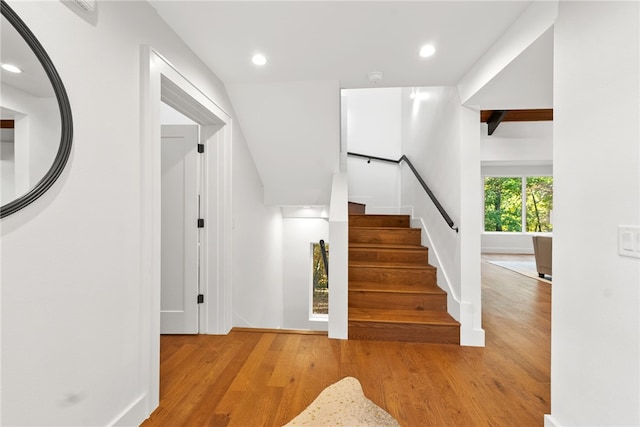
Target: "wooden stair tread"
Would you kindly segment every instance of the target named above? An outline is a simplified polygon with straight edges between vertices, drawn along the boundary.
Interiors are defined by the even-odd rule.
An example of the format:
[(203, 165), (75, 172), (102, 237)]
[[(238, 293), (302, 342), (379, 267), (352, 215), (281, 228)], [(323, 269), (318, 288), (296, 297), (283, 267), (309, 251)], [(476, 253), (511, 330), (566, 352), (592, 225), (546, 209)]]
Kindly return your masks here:
[(351, 229), (366, 230), (378, 231), (387, 232), (385, 231), (401, 230), (405, 231), (410, 230), (419, 230), (418, 228), (402, 227), (380, 226), (350, 226)]
[(366, 215), (350, 215), (348, 224), (349, 228), (372, 227), (380, 227), (384, 228), (391, 227), (395, 227), (410, 228), (411, 224), (410, 215), (392, 215), (370, 214)]
[[(408, 214), (366, 214), (367, 217), (372, 218), (382, 218), (397, 217), (401, 217), (405, 218), (411, 216)], [(366, 215), (364, 214), (348, 214), (351, 215)]]
[(365, 243), (353, 242), (349, 244), (349, 249), (368, 249), (391, 250), (400, 250), (423, 251), (428, 251), (427, 247), (420, 245), (413, 244), (393, 243)]
[(349, 260), (349, 267), (372, 268), (393, 268), (413, 270), (435, 270), (436, 268), (430, 265), (426, 264), (407, 263), (397, 262), (366, 261)]
[(427, 294), (446, 295), (446, 292), (437, 286), (428, 286), (420, 287), (413, 285), (394, 284), (384, 288), (380, 287), (380, 283), (374, 282), (349, 282), (349, 291), (364, 291), (386, 293), (399, 293), (422, 294)]
[(404, 215), (400, 214), (396, 215), (392, 214), (368, 214), (354, 213), (350, 213), (348, 217), (352, 217), (356, 222), (366, 217), (367, 219), (372, 221), (377, 220), (391, 220), (410, 221), (410, 215)]
[(459, 326), (459, 323), (445, 311), (415, 310), (372, 309), (349, 308), (349, 321), (358, 322), (385, 323), (421, 324), (451, 326)]

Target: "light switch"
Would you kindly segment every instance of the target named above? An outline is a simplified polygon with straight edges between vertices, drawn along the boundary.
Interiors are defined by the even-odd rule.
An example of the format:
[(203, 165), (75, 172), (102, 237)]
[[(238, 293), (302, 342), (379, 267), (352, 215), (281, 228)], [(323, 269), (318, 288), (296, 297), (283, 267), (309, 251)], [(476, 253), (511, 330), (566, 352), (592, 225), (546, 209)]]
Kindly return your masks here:
[(620, 225), (618, 228), (619, 255), (629, 257), (640, 258), (640, 226), (634, 226)]

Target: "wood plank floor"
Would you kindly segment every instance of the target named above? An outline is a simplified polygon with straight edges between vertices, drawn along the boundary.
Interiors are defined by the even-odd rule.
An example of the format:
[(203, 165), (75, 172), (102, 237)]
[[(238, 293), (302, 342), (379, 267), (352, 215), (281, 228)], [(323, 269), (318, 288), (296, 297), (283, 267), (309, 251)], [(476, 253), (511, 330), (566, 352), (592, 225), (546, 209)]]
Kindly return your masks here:
[(393, 415), (404, 426), (543, 426), (543, 414), (550, 413), (550, 285), (487, 263), (485, 259), (506, 259), (493, 256), (483, 256), (482, 269), (483, 295), (483, 324), (486, 334), (486, 348), (476, 348), (433, 344), (330, 340), (325, 336), (258, 332), (232, 331), (228, 336), (162, 336), (161, 341), (161, 404), (143, 426), (279, 426), (288, 422), (306, 407), (327, 386), (346, 376), (353, 376), (360, 380), (366, 396)]

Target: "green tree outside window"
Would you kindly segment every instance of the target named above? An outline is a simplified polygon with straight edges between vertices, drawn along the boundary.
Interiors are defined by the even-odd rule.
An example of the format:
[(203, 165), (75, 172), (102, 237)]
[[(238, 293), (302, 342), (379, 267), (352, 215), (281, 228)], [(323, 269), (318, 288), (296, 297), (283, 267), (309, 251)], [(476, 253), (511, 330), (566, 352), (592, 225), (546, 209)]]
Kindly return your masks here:
[[(313, 314), (328, 314), (328, 278), (326, 273), (322, 256), (320, 244), (314, 242), (313, 247), (312, 272), (313, 276)], [(328, 260), (329, 257), (329, 244), (325, 245)]]
[(485, 177), (485, 231), (516, 232), (522, 231), (522, 178)]
[[(484, 184), (484, 196), (485, 221), (484, 230), (491, 232), (520, 232), (524, 231), (531, 232), (547, 232), (552, 231), (551, 218), (551, 212), (553, 208), (553, 178), (546, 176), (524, 178), (525, 189), (523, 195), (523, 178), (517, 177), (485, 177)], [(525, 207), (525, 217), (523, 222), (523, 200)]]
[(552, 231), (551, 219), (550, 217), (553, 206), (553, 177), (528, 177), (526, 184), (526, 209), (527, 207), (526, 217), (527, 231), (532, 232), (547, 232)]

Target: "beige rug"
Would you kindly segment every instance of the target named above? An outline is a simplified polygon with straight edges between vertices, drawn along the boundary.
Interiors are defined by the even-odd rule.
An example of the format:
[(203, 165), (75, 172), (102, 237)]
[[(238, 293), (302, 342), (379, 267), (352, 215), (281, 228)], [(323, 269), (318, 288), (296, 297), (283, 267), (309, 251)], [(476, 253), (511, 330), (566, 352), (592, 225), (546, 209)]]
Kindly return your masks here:
[(343, 426), (347, 427), (399, 426), (398, 422), (387, 412), (375, 404), (364, 395), (360, 382), (356, 378), (346, 377), (324, 389), (316, 399), (301, 413), (285, 426)]
[(540, 281), (548, 283), (552, 283), (550, 276), (545, 276), (545, 278), (540, 278), (536, 270), (535, 262), (523, 261), (508, 261), (490, 260), (486, 262), (508, 269), (515, 272)]

